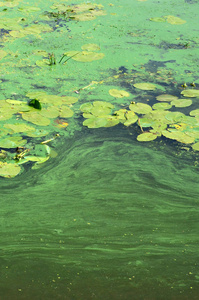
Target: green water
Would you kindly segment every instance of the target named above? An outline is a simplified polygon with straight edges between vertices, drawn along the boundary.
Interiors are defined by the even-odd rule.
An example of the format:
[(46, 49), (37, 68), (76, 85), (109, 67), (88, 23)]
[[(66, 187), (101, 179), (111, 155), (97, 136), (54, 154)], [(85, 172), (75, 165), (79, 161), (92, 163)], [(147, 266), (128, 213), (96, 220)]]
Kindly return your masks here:
[[(84, 119), (79, 108), (82, 103), (95, 100), (112, 101), (117, 108), (126, 107), (135, 96), (146, 102), (146, 96), (153, 102), (158, 93), (149, 91), (139, 93), (130, 82), (131, 75), (135, 73), (141, 81), (151, 81), (162, 85), (164, 92), (180, 95), (183, 82), (199, 84), (196, 56), (198, 50), (197, 19), (198, 1), (132, 1), (112, 1), (113, 6), (103, 0), (97, 3), (103, 5), (107, 14), (87, 22), (42, 21), (53, 26), (53, 32), (41, 33), (41, 36), (28, 35), (14, 40), (7, 38), (5, 34), (2, 38), (2, 48), (13, 54), (1, 62), (1, 84), (2, 98), (23, 99), (29, 91), (42, 90), (49, 94), (75, 96), (74, 91), (86, 86), (92, 81), (105, 80), (104, 84), (80, 91), (79, 100), (73, 107), (75, 114), (69, 121), (68, 128), (59, 130), (60, 137), (48, 145), (59, 155), (50, 159), (38, 169), (31, 169), (31, 162), (24, 165), (24, 172), (13, 178), (0, 178), (1, 203), (0, 214), (1, 235), (0, 250), (0, 300), (28, 299), (32, 300), (49, 299), (84, 300), (96, 299), (103, 300), (138, 300), (198, 299), (199, 270), (198, 265), (198, 204), (199, 200), (198, 153), (187, 146), (163, 137), (151, 142), (137, 142), (136, 137), (140, 130), (138, 126), (125, 127), (121, 124), (113, 127), (90, 129), (82, 125)], [(86, 43), (97, 43), (106, 57), (91, 63), (80, 63), (71, 59), (66, 66), (62, 65), (40, 68), (35, 65), (37, 58), (31, 55), (34, 50), (43, 50), (54, 54), (58, 59), (65, 51), (78, 50)], [(26, 3), (14, 1), (17, 5), (3, 12), (4, 6), (0, 7), (4, 17), (26, 17), (30, 23), (41, 19), (39, 14), (49, 10), (54, 1), (38, 2), (30, 1)], [(188, 22), (182, 25), (173, 25), (148, 21), (153, 17), (159, 17), (172, 14)], [(131, 95), (130, 100), (112, 99), (108, 92), (110, 88), (126, 89)], [(39, 7), (42, 11), (26, 14), (16, 9), (27, 6)], [(127, 79), (113, 77), (124, 71), (128, 73)], [(193, 99), (193, 107), (197, 108), (197, 99)], [(33, 142), (38, 144), (42, 141), (36, 138)], [(57, 131), (49, 126), (53, 134)], [(162, 71), (159, 79), (158, 71)]]

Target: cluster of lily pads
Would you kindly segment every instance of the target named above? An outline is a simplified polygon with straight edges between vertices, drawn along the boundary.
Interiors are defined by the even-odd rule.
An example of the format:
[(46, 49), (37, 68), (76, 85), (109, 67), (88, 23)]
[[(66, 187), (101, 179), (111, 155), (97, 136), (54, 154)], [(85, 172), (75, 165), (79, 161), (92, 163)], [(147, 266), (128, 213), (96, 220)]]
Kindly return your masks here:
[[(135, 123), (140, 127), (140, 133), (137, 137), (137, 141), (152, 141), (159, 137), (163, 136), (169, 139), (175, 140), (184, 144), (190, 144), (193, 149), (199, 151), (199, 109), (191, 110), (188, 115), (178, 111), (170, 111), (171, 108), (185, 108), (192, 105), (192, 100), (184, 98), (180, 99), (176, 96), (165, 94), (161, 94), (156, 97), (157, 103), (154, 103), (151, 107), (149, 104), (138, 102), (131, 102), (128, 108), (122, 108), (118, 110), (114, 110), (114, 105), (108, 102), (102, 101), (87, 102), (81, 105), (80, 109), (83, 113), (83, 116), (86, 120), (82, 123), (89, 128), (111, 127), (121, 123), (125, 126), (129, 126)], [(111, 89), (108, 93), (114, 97), (128, 97), (129, 93), (123, 90)], [(199, 97), (199, 90), (195, 89), (182, 90), (181, 94), (186, 97)], [(136, 83), (133, 87), (144, 90), (154, 90), (155, 85), (148, 83)]]
[[(68, 96), (49, 95), (44, 92), (37, 92), (31, 92), (26, 95), (31, 100), (27, 101), (24, 101), (8, 99), (0, 101), (0, 121), (7, 121), (1, 123), (0, 144), (1, 151), (0, 154), (0, 176), (9, 178), (14, 177), (22, 171), (21, 165), (28, 162), (34, 163), (33, 168), (36, 168), (46, 161), (55, 154), (47, 143), (52, 141), (59, 135), (57, 134), (52, 137), (52, 132), (57, 131), (68, 126), (67, 120), (75, 114), (71, 108), (74, 103), (78, 101), (78, 97)], [(46, 139), (40, 143), (29, 141), (30, 139), (35, 138), (37, 139), (45, 137), (49, 134), (51, 138)], [(44, 126), (48, 126), (48, 130), (43, 129)], [(39, 151), (40, 155), (37, 154)]]
[(105, 15), (106, 14), (103, 8), (103, 5), (99, 4), (91, 3), (84, 3), (76, 5), (75, 4), (69, 5), (67, 5), (63, 3), (54, 3), (50, 8), (56, 12), (51, 12), (47, 14), (51, 17), (58, 18), (59, 18), (63, 17), (71, 20), (80, 21), (88, 21), (96, 19), (97, 16)]

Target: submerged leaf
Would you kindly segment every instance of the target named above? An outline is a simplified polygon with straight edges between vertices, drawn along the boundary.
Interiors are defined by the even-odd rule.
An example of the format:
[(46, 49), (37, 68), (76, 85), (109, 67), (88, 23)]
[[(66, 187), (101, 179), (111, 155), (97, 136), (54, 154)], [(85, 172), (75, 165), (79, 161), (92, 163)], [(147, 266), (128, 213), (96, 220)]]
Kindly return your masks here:
[(171, 16), (173, 15), (169, 15), (164, 17), (167, 19), (167, 22), (173, 25), (180, 25), (186, 23), (186, 21), (179, 18), (180, 17)]
[(133, 85), (135, 86), (133, 87), (143, 90), (155, 90), (156, 88), (157, 87), (153, 84), (149, 83), (137, 83)]
[(81, 49), (84, 50), (91, 51), (95, 51), (100, 50), (100, 47), (96, 44), (86, 44), (82, 46)]
[(81, 52), (80, 52), (76, 55), (75, 55), (71, 58), (76, 61), (85, 62), (90, 62), (95, 60), (99, 60), (103, 58), (105, 56), (104, 53), (99, 53), (87, 51), (83, 51)]

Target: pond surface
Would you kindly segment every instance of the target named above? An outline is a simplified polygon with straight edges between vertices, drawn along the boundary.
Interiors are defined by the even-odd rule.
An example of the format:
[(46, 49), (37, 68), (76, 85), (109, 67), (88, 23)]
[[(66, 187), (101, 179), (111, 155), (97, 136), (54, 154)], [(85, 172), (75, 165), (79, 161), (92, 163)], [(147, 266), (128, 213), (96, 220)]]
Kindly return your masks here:
[(1, 78), (0, 123), (1, 128), (0, 145), (0, 182), (1, 198), (0, 221), (1, 228), (0, 259), (0, 299), (17, 299), (115, 300), (198, 299), (199, 288), (198, 247), (199, 188), (198, 165), (199, 116), (198, 107), (198, 93), (199, 79), (196, 61), (199, 43), (197, 25), (198, 1), (139, 1), (133, 0), (88, 2), (82, 6), (82, 1), (32, 1), (27, 2), (17, 1), (0, 1), (1, 47), (0, 52)]

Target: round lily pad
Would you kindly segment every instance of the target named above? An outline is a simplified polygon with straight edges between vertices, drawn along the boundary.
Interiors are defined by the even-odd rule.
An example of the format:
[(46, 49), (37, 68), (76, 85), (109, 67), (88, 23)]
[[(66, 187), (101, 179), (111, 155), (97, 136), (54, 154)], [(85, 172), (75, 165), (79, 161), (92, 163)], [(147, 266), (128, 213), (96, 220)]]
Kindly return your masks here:
[(27, 140), (21, 138), (23, 137), (17, 136), (15, 137), (11, 136), (6, 138), (0, 139), (0, 147), (3, 148), (14, 148), (25, 145), (27, 141)]
[(83, 125), (88, 127), (89, 128), (96, 128), (105, 127), (107, 123), (107, 119), (105, 118), (94, 117), (92, 118), (86, 119), (83, 123)]
[(187, 144), (193, 143), (195, 139), (194, 137), (191, 137), (182, 132), (183, 131), (173, 130), (174, 131), (163, 130), (162, 133), (164, 136), (170, 139), (177, 140), (179, 142)]
[(166, 101), (170, 102), (171, 101), (179, 99), (178, 98), (178, 97), (168, 94), (162, 94), (156, 97), (157, 101)]
[(144, 132), (146, 133), (143, 133), (137, 136), (137, 140), (140, 141), (151, 141), (156, 139), (157, 137), (157, 135), (153, 133), (149, 132)]
[(124, 125), (128, 127), (129, 126), (135, 123), (136, 121), (137, 123), (138, 117), (133, 111), (129, 111), (125, 114), (126, 118), (126, 122), (125, 120)]
[(78, 98), (77, 97), (69, 96), (61, 96), (62, 103), (65, 104), (69, 105), (72, 104), (76, 103), (78, 100)]
[(129, 97), (129, 93), (123, 90), (111, 89), (110, 88), (109, 93), (110, 95), (117, 98)]
[(179, 112), (169, 112), (165, 117), (167, 120), (173, 123), (180, 122), (184, 119), (185, 115), (183, 113)]
[(35, 129), (36, 128), (26, 125), (28, 124), (22, 123), (16, 123), (14, 124), (5, 124), (4, 127), (10, 129), (15, 133), (17, 133), (29, 131), (34, 131)]
[(54, 106), (50, 106), (46, 108), (43, 108), (40, 112), (41, 115), (48, 118), (56, 118), (58, 117), (60, 113), (58, 107)]
[(188, 90), (184, 90), (180, 93), (184, 96), (187, 97), (199, 97), (199, 90), (195, 89), (186, 89)]
[(153, 84), (149, 83), (137, 83), (133, 85), (135, 86), (133, 87), (143, 90), (155, 90), (156, 88), (157, 87)]
[(129, 105), (130, 110), (135, 112), (139, 114), (146, 114), (151, 112), (152, 110), (151, 106), (147, 105), (149, 104), (139, 103), (133, 103)]
[(158, 110), (166, 110), (171, 108), (172, 106), (172, 105), (166, 102), (161, 102), (163, 103), (155, 103), (152, 107), (153, 109)]
[(25, 132), (25, 135), (31, 137), (39, 137), (46, 136), (49, 132), (45, 130), (41, 129), (36, 129), (33, 131), (29, 131)]
[(80, 106), (80, 110), (83, 112), (87, 112), (86, 113), (91, 111), (93, 107), (93, 104), (89, 102), (87, 103), (85, 103)]
[(22, 113), (22, 118), (25, 120), (37, 125), (44, 126), (48, 126), (50, 124), (50, 120), (47, 118), (43, 116), (38, 112), (30, 111), (31, 112), (26, 112)]
[(199, 109), (194, 109), (196, 110), (192, 110), (190, 113), (191, 116), (199, 116)]
[(8, 178), (12, 178), (16, 176), (20, 173), (21, 169), (21, 168), (18, 164), (14, 163), (6, 163), (0, 162), (0, 176)]
[(171, 101), (171, 104), (176, 107), (187, 107), (191, 105), (192, 104), (192, 100), (188, 99), (179, 99)]
[(71, 110), (68, 106), (62, 105), (60, 109), (60, 114), (58, 115), (62, 118), (68, 118), (72, 117), (74, 113), (73, 110)]

